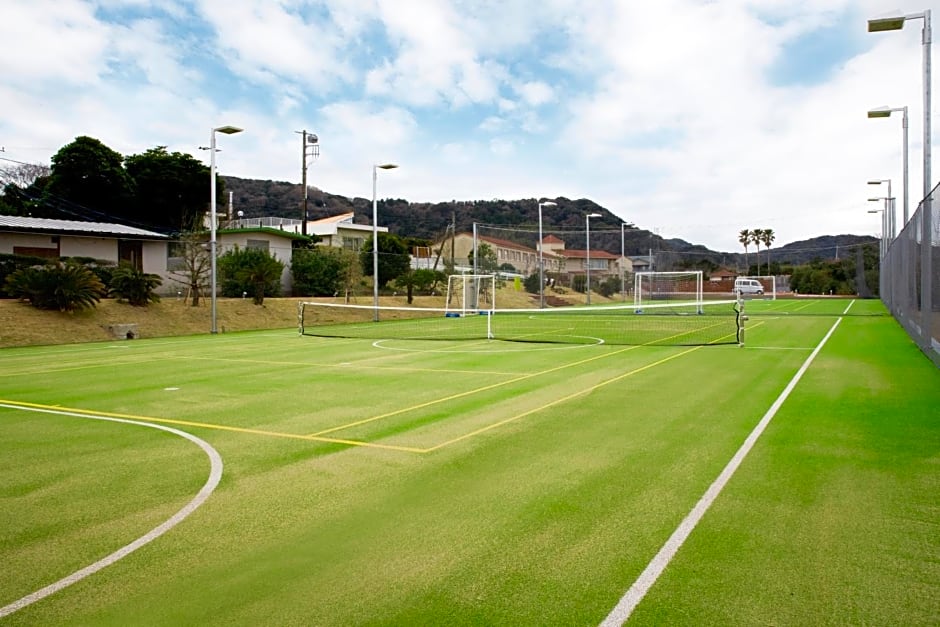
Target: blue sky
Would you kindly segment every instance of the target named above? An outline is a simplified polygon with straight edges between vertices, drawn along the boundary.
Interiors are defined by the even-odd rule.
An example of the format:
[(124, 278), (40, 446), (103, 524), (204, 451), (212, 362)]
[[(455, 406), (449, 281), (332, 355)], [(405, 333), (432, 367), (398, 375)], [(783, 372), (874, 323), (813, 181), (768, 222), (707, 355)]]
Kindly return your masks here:
[(879, 234), (881, 225), (866, 198), (878, 194), (865, 181), (892, 178), (901, 214), (901, 119), (867, 120), (868, 108), (910, 106), (911, 207), (921, 198), (921, 21), (909, 22), (901, 32), (867, 34), (866, 19), (925, 10), (921, 4), (834, 0), (501, 0), (99, 0), (6, 0), (0, 10), (0, 96), (4, 102), (0, 139), (8, 159), (42, 163), (77, 135), (91, 135), (125, 155), (161, 145), (205, 159), (211, 128), (229, 124), (245, 128), (244, 134), (218, 137), (220, 174), (300, 182), (301, 128), (318, 134), (322, 155), (308, 170), (309, 183), (332, 193), (371, 198), (371, 165), (391, 161), (402, 167), (380, 174), (379, 196), (422, 201), (537, 198), (590, 198), (635, 225), (720, 250), (740, 251), (736, 233), (744, 228), (774, 228), (778, 245), (823, 234)]

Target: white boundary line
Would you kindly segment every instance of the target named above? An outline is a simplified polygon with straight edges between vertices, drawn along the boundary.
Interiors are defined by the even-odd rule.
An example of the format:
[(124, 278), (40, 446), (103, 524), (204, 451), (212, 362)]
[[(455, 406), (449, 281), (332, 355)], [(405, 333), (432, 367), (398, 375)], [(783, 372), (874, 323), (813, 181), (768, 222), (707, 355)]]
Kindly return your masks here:
[(206, 501), (221, 480), (223, 467), (222, 458), (212, 446), (203, 440), (189, 433), (170, 427), (139, 421), (20, 406), (0, 403), (0, 407), (18, 410), (62, 415), (143, 426), (165, 431), (182, 437), (196, 444), (206, 453), (210, 461), (210, 474), (204, 486), (190, 502), (163, 523), (139, 538), (94, 563), (3, 607), (0, 607), (0, 619), (57, 592), (89, 576), (114, 563), (167, 532), (181, 522)]
[[(617, 604), (600, 624), (601, 627), (610, 627), (619, 626), (626, 622), (641, 601), (660, 576), (741, 464), (769, 423), (780, 408), (843, 319), (839, 317), (799, 369), (719, 475), (680, 524)], [(843, 312), (844, 315), (852, 305), (854, 299)]]

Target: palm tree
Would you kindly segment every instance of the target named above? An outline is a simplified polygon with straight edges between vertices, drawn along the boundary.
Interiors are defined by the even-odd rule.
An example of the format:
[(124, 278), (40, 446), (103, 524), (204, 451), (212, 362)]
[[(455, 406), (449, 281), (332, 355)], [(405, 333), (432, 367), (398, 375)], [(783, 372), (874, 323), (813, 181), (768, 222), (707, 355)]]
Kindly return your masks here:
[(764, 229), (760, 231), (760, 237), (762, 242), (765, 246), (765, 250), (767, 251), (767, 260), (768, 274), (770, 271), (770, 258), (769, 249), (775, 238), (775, 235), (772, 229)]
[(744, 245), (745, 253), (745, 259), (746, 263), (745, 274), (746, 274), (749, 267), (748, 250), (748, 246), (751, 241), (751, 231), (748, 229), (744, 229), (739, 232), (739, 242)]
[(754, 229), (750, 231), (750, 237), (751, 243), (755, 244), (757, 248), (757, 257), (758, 261), (757, 268), (757, 274), (759, 277), (761, 273), (760, 258), (759, 251), (761, 242), (762, 242), (761, 238), (762, 230), (760, 229)]

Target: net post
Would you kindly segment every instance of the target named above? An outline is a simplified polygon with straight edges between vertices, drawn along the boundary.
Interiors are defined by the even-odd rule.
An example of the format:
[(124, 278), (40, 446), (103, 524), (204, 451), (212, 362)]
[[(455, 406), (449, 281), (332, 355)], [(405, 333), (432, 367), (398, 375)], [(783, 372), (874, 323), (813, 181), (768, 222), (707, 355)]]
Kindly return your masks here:
[(737, 302), (735, 306), (736, 311), (737, 337), (738, 347), (744, 347), (745, 343), (745, 324), (747, 317), (745, 314), (745, 302), (743, 296), (740, 292), (737, 297)]

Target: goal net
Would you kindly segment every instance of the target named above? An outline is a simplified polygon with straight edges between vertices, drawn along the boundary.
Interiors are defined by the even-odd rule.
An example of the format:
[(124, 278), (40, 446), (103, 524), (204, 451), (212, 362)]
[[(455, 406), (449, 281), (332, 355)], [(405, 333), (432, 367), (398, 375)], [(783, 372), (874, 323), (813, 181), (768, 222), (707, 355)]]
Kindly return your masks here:
[(641, 313), (651, 305), (669, 303), (686, 307), (688, 312), (703, 313), (703, 271), (676, 271), (674, 272), (636, 272), (634, 282), (634, 308), (637, 313)]
[(640, 314), (633, 306), (533, 308), (479, 310), (478, 315), (458, 315), (455, 308), (379, 307), (378, 322), (374, 322), (375, 309), (370, 306), (315, 302), (299, 303), (299, 332), (304, 335), (395, 340), (436, 340), (492, 339), (508, 341), (545, 343), (685, 346), (739, 343), (742, 337), (743, 321), (737, 300), (718, 301), (710, 300), (693, 309), (684, 303), (647, 304)]
[(754, 279), (761, 283), (764, 289), (763, 298), (769, 300), (776, 300), (777, 296), (776, 287), (776, 275), (758, 275), (756, 276), (744, 276), (738, 277), (744, 279)]
[(496, 275), (485, 275), (466, 274), (462, 275), (449, 275), (446, 299), (445, 315), (452, 317), (478, 314), (495, 309), (496, 283)]

